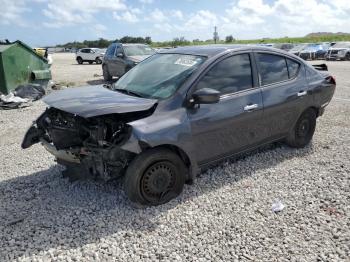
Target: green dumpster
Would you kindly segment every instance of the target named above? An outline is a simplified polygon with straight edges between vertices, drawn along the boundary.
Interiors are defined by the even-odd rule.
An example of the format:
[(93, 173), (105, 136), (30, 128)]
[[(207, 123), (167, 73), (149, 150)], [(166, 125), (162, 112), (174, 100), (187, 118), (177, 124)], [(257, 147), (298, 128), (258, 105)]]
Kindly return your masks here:
[(50, 67), (46, 59), (39, 55), (28, 46), (20, 41), (17, 41), (12, 43), (6, 44), (0, 44), (0, 93), (7, 94), (14, 89), (19, 85), (27, 83), (39, 83), (45, 85), (51, 78), (51, 74)]

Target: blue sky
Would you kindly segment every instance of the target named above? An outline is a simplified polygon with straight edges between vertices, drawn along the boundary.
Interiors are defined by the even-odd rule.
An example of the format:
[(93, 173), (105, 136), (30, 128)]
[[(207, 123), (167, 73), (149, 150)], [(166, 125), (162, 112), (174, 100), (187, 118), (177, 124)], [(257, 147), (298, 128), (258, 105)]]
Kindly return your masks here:
[(0, 0), (0, 39), (21, 40), (33, 46), (53, 45), (70, 41), (102, 38), (115, 39), (126, 35), (137, 36), (151, 36), (153, 40), (158, 41), (170, 40), (176, 37), (184, 36), (187, 40), (198, 39), (204, 40), (212, 38), (213, 28), (216, 24), (221, 39), (230, 34), (239, 39), (250, 39), (266, 37), (303, 36), (308, 33), (324, 31), (337, 32), (350, 32), (350, 6), (347, 0), (247, 0), (102, 0)]

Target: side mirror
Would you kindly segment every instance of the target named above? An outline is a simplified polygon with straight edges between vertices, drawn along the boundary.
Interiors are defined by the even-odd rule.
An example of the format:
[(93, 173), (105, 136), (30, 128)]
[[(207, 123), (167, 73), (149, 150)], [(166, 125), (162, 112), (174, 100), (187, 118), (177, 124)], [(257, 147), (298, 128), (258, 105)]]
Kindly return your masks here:
[(122, 58), (124, 57), (123, 53), (119, 53), (118, 52), (117, 57)]
[(193, 102), (191, 103), (198, 104), (209, 104), (218, 103), (220, 99), (220, 92), (214, 89), (208, 88), (203, 88), (194, 92), (192, 95)]

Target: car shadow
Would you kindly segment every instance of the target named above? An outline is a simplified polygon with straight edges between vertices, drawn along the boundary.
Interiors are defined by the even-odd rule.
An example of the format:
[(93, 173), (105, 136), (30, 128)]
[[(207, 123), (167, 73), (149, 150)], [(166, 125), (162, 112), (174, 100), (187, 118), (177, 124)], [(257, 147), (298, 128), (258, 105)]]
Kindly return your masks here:
[(123, 191), (121, 181), (104, 182), (91, 180), (77, 181), (72, 183), (61, 176), (63, 168), (59, 165), (54, 165), (46, 170), (0, 182), (0, 261), (15, 260), (25, 255), (26, 257), (58, 247), (62, 250), (78, 248), (90, 243), (96, 242), (105, 237), (117, 234), (116, 239), (122, 241), (134, 234), (141, 238), (157, 229), (161, 224), (160, 220), (167, 212), (183, 203), (188, 203), (203, 195), (227, 185), (235, 186), (238, 181), (254, 175), (260, 170), (270, 168), (288, 159), (305, 156), (313, 152), (312, 145), (300, 150), (292, 149), (278, 143), (263, 148), (224, 163), (199, 175), (192, 186), (185, 186), (184, 191), (179, 197), (162, 206), (139, 209), (134, 207), (128, 200)]

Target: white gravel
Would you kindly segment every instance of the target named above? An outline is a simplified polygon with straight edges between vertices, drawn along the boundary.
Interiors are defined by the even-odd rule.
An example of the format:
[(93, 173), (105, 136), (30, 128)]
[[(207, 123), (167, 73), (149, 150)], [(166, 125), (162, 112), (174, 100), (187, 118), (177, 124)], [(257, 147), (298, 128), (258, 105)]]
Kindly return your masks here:
[[(334, 100), (328, 107), (324, 116), (319, 119), (313, 143), (303, 150), (295, 150), (282, 145), (278, 145), (234, 162), (227, 163), (200, 175), (193, 186), (186, 186), (182, 195), (175, 200), (163, 206), (144, 209), (132, 209), (118, 182), (110, 184), (92, 181), (79, 181), (72, 183), (62, 178), (60, 167), (56, 165), (52, 156), (38, 144), (27, 150), (21, 150), (20, 145), (24, 133), (30, 124), (44, 109), (44, 104), (38, 101), (30, 108), (0, 112), (0, 261), (46, 261), (50, 260), (65, 261), (145, 261), (149, 260), (186, 261), (350, 261), (350, 114), (350, 62), (329, 62), (330, 70), (337, 77), (338, 85)], [(272, 204), (279, 201), (284, 205), (284, 209), (276, 214), (272, 210)]]

